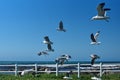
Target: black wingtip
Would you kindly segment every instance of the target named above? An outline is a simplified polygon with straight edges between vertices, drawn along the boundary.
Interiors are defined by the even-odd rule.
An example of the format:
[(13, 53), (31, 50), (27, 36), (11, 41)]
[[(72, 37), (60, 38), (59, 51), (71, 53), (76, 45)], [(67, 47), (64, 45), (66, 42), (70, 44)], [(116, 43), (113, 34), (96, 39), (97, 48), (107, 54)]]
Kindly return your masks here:
[(103, 3), (100, 3), (100, 5), (105, 5), (105, 2), (101, 2)]
[(100, 33), (100, 31), (97, 32)]
[(108, 11), (112, 9), (109, 8), (105, 8), (104, 11)]

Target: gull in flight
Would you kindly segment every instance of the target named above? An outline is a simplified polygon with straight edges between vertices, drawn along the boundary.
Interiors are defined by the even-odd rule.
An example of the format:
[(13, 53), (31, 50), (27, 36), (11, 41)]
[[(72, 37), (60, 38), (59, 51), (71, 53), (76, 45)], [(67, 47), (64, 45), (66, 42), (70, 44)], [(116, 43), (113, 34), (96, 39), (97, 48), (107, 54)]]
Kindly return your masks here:
[(104, 20), (108, 22), (108, 18), (109, 19), (111, 18), (108, 16), (106, 16), (106, 11), (112, 10), (109, 8), (104, 8), (105, 4), (106, 3), (100, 3), (97, 7), (98, 15), (91, 18), (93, 19), (90, 20)]
[(48, 36), (45, 36), (44, 39), (43, 43), (46, 44), (52, 44), (54, 43), (50, 41)]
[(42, 51), (38, 53), (39, 56), (44, 55), (48, 55), (48, 53), (44, 51)]
[(59, 64), (63, 65), (64, 62), (69, 60), (70, 58), (71, 60), (71, 56), (66, 54), (65, 55), (61, 55), (61, 56), (55, 59), (55, 62)]
[(93, 45), (97, 44), (98, 45), (102, 42), (97, 42), (97, 38), (99, 35), (100, 31), (98, 31), (98, 33), (97, 31), (95, 35), (92, 33), (90, 37), (92, 41), (91, 44)]
[(59, 31), (61, 31), (66, 32), (66, 31), (63, 27), (63, 23), (64, 22), (60, 21), (59, 26), (57, 29)]
[(92, 66), (95, 62), (95, 60), (101, 58), (99, 56), (95, 54), (91, 54), (90, 57), (92, 58), (91, 60), (91, 64)]
[(62, 58), (66, 58), (67, 60), (71, 59), (71, 56), (67, 54), (63, 55), (61, 55)]

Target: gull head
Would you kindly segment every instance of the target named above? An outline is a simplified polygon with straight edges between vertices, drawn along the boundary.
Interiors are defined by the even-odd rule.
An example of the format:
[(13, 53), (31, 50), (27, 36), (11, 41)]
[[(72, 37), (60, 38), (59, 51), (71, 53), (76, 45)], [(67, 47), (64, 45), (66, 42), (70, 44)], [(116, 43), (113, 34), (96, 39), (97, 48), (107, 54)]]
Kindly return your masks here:
[(91, 54), (90, 57), (95, 59), (99, 59), (100, 57), (99, 56), (95, 54)]

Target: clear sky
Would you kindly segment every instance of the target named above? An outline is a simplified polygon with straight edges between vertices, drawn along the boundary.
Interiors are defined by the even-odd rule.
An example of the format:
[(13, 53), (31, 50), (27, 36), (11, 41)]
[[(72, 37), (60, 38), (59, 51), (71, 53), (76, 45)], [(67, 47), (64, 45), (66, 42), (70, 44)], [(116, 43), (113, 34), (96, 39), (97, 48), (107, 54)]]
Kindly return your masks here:
[[(72, 56), (71, 62), (72, 61), (89, 61), (90, 59), (90, 54), (96, 54), (102, 57), (98, 60), (101, 61), (120, 61), (120, 19), (119, 21), (120, 15), (120, 8), (119, 10), (120, 4), (120, 0), (0, 0), (0, 61), (54, 61), (55, 58), (63, 54), (68, 54)], [(101, 21), (91, 21), (90, 19), (97, 14), (97, 10), (96, 9), (97, 5), (102, 2), (106, 3), (105, 7), (110, 8), (112, 9), (106, 14), (111, 17), (110, 18), (109, 22)], [(55, 51), (53, 52), (49, 52), (49, 55), (44, 56), (38, 56), (37, 54), (39, 51), (46, 50), (47, 46), (41, 42), (44, 40), (43, 36), (49, 36), (50, 40), (54, 43), (52, 46), (53, 47)], [(90, 39), (90, 34), (93, 33), (95, 34), (99, 29), (101, 32), (98, 39), (101, 43), (100, 45), (90, 45), (91, 40)], [(65, 32), (59, 32), (55, 30), (58, 26), (58, 25), (61, 20), (63, 21), (64, 27), (67, 31)]]

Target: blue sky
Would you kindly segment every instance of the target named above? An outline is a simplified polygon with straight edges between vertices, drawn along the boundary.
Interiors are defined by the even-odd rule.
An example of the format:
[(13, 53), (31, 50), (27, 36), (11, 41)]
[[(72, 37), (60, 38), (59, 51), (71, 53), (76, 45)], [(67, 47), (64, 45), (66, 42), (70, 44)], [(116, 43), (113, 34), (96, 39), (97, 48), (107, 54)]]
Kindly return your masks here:
[[(119, 5), (120, 1), (118, 0), (67, 0), (0, 0), (0, 61), (54, 61), (55, 58), (63, 54), (70, 54), (72, 57), (71, 61), (89, 61), (90, 59), (90, 54), (97, 54), (102, 57), (98, 60), (101, 61), (120, 61), (120, 36), (120, 19), (119, 21), (120, 15)], [(112, 9), (106, 14), (111, 17), (110, 18), (109, 22), (101, 21), (91, 21), (90, 19), (97, 14), (97, 10), (96, 9), (97, 5), (102, 2), (106, 3), (105, 7), (110, 8)], [(55, 43), (51, 46), (53, 47), (55, 51), (53, 52), (49, 52), (48, 56), (39, 56), (36, 54), (40, 51), (45, 50), (47, 49), (46, 45), (41, 42), (45, 39), (42, 37), (47, 36), (45, 35), (49, 36), (50, 40), (54, 42)], [(99, 36), (99, 41), (102, 43), (99, 45), (90, 45), (91, 40), (90, 39), (90, 34), (93, 33), (95, 34), (99, 29), (101, 32)], [(59, 32), (55, 30), (58, 26), (58, 25), (61, 20), (63, 21), (64, 27), (67, 31), (65, 32)]]

